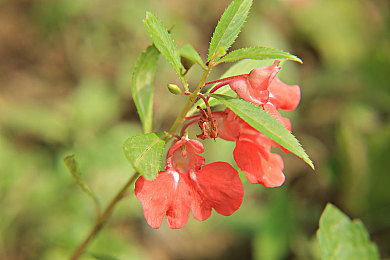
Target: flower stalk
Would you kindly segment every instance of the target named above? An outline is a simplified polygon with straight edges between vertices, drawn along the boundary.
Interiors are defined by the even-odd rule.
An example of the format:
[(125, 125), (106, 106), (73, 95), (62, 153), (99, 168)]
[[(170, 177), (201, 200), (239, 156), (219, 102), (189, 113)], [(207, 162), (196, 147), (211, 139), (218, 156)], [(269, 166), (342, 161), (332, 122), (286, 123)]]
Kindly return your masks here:
[(96, 236), (105, 225), (110, 217), (114, 209), (117, 204), (124, 196), (129, 187), (132, 185), (139, 176), (139, 173), (136, 172), (121, 189), (106, 208), (102, 214), (98, 216), (93, 227), (86, 238), (79, 246), (74, 252), (70, 259), (73, 260), (77, 260), (83, 253), (89, 244)]

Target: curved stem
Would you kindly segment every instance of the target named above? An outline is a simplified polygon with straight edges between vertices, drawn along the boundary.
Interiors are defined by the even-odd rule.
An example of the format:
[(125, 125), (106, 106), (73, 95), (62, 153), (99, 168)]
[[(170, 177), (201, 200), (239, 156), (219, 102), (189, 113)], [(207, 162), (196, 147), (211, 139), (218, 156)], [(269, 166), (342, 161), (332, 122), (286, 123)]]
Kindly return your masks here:
[(220, 79), (208, 82), (207, 81), (204, 85), (214, 84), (215, 83), (231, 80), (239, 78), (244, 78), (248, 76), (248, 74), (240, 74), (242, 75), (237, 75), (233, 76)]
[(191, 125), (199, 121), (200, 115), (197, 115), (197, 118), (194, 119), (185, 124), (182, 129), (180, 135), (183, 136), (184, 136), (185, 132), (186, 129)]
[[(207, 112), (209, 117), (213, 117), (211, 115), (211, 111), (208, 101), (209, 100), (205, 98), (207, 97), (202, 96), (204, 95), (200, 93), (197, 95), (202, 98), (206, 106)], [(200, 109), (199, 105), (198, 108)]]
[(72, 256), (71, 255), (71, 260), (75, 260), (79, 258), (83, 253), (87, 247), (88, 245), (104, 226), (111, 215), (116, 204), (123, 198), (125, 193), (128, 189), (135, 181), (139, 176), (139, 173), (136, 172), (122, 188), (113, 199), (104, 211), (96, 220), (95, 224), (86, 238), (74, 252)]

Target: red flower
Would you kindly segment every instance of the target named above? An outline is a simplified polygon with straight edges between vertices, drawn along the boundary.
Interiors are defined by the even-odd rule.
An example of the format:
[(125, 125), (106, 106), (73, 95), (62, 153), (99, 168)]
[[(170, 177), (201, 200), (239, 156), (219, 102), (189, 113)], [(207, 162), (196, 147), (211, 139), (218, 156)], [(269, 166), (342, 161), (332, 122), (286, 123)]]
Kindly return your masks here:
[(210, 217), (212, 207), (218, 213), (227, 216), (235, 212), (241, 205), (243, 194), (243, 186), (236, 170), (230, 164), (223, 162), (219, 162), (203, 165), (205, 161), (203, 157), (197, 154), (203, 152), (204, 148), (200, 142), (183, 137), (171, 147), (168, 154), (166, 170), (160, 171), (157, 177), (151, 181), (146, 180), (141, 176), (135, 184), (135, 194), (137, 198), (141, 203), (143, 207), (144, 215), (149, 225), (153, 228), (159, 228), (165, 215), (169, 226), (174, 229), (181, 228), (187, 223), (191, 209), (195, 219), (202, 221)]
[(245, 122), (230, 110), (226, 108), (225, 115), (219, 124), (220, 126), (218, 134), (219, 137), (225, 140), (232, 141), (236, 141), (236, 145), (233, 154), (235, 160), (238, 166), (245, 174), (250, 183), (255, 184), (261, 184), (266, 187), (276, 187), (280, 186), (284, 183), (285, 177), (282, 171), (284, 167), (282, 158), (277, 154), (271, 153), (271, 145), (276, 145), (276, 143), (253, 128)]
[[(277, 119), (291, 132), (291, 124), (289, 119), (282, 117), (278, 110), (279, 109), (290, 111), (296, 109), (300, 101), (301, 92), (299, 85), (288, 85), (284, 83), (276, 76), (280, 69), (279, 64), (281, 62), (276, 60), (273, 65), (254, 69), (249, 73), (229, 80), (227, 84), (243, 99), (249, 102), (260, 106), (271, 115)], [(281, 146), (280, 146), (284, 152), (290, 152)], [(279, 146), (278, 144), (272, 141), (272, 145)]]
[(263, 106), (268, 103), (272, 104), (277, 109), (290, 110), (294, 110), (300, 102), (300, 89), (298, 85), (294, 85), (290, 86), (279, 80), (276, 76), (280, 69), (279, 65), (280, 61), (275, 61), (272, 66), (260, 67), (252, 70), (249, 74), (245, 74), (228, 80), (225, 83), (229, 84), (232, 89), (242, 98), (247, 101), (256, 105)]
[(221, 82), (210, 91), (211, 94), (223, 86), (228, 85), (236, 92), (238, 96), (251, 103), (262, 107), (263, 109), (283, 123), (288, 129), (291, 127), (288, 119), (283, 118), (277, 110), (279, 109), (286, 110), (295, 110), (299, 103), (301, 94), (299, 85), (288, 85), (279, 80), (276, 76), (280, 69), (279, 65), (280, 61), (276, 60), (271, 66), (261, 67), (254, 69), (248, 74), (239, 75), (206, 83), (206, 85)]

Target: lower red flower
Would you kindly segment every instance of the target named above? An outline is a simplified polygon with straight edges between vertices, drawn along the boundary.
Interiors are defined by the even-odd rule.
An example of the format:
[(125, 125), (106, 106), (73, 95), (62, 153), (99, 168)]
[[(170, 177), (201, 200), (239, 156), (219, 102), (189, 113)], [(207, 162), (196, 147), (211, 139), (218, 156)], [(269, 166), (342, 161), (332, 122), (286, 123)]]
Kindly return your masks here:
[(218, 213), (227, 216), (233, 214), (241, 205), (243, 194), (243, 187), (237, 171), (230, 164), (223, 162), (217, 162), (204, 165), (204, 158), (196, 153), (203, 153), (203, 146), (200, 142), (183, 137), (172, 146), (168, 154), (166, 170), (160, 171), (157, 177), (151, 181), (145, 180), (142, 176), (138, 179), (135, 185), (135, 194), (137, 198), (141, 203), (143, 207), (144, 215), (149, 225), (153, 228), (159, 228), (165, 215), (169, 226), (174, 229), (181, 228), (187, 223), (191, 209), (195, 219), (202, 221), (210, 217), (212, 208)]
[(225, 140), (232, 141), (236, 141), (236, 145), (233, 154), (235, 160), (240, 170), (244, 172), (249, 182), (255, 184), (261, 184), (266, 187), (276, 187), (280, 186), (284, 183), (285, 177), (282, 171), (283, 171), (284, 166), (282, 158), (277, 154), (271, 153), (271, 145), (279, 145), (253, 128), (236, 115), (230, 110), (226, 108), (225, 114), (222, 118), (222, 122), (219, 123), (220, 126), (218, 134), (219, 137)]

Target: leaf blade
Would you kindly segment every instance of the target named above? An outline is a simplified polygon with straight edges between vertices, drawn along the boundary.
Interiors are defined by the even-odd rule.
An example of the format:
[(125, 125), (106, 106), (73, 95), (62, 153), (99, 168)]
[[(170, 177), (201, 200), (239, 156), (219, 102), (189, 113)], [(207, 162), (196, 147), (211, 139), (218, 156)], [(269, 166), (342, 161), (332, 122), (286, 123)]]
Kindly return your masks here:
[(357, 220), (351, 221), (348, 216), (347, 216), (332, 204), (328, 203), (321, 216), (317, 233), (317, 238), (319, 242), (322, 259), (379, 259), (379, 254), (376, 245), (370, 241), (369, 235), (361, 221)]
[(97, 197), (94, 193), (90, 188), (86, 182), (82, 179), (82, 175), (76, 159), (76, 155), (67, 155), (63, 160), (64, 163), (69, 172), (72, 176), (75, 182), (82, 190), (84, 192), (89, 196), (91, 197), (94, 202), (97, 216), (101, 215), (100, 214), (100, 203)]
[(157, 175), (160, 168), (161, 158), (165, 144), (165, 140), (166, 134), (162, 133), (148, 133), (131, 137), (126, 140), (123, 145), (123, 151), (125, 156), (136, 171), (146, 179), (150, 180), (154, 179)]
[(157, 63), (160, 53), (154, 45), (149, 45), (145, 50), (138, 58), (133, 72), (132, 79), (132, 96), (138, 112), (145, 133), (149, 133), (152, 129), (152, 118), (153, 104), (154, 88), (153, 81)]
[[(198, 63), (201, 67), (205, 69), (207, 67), (206, 66), (196, 50), (189, 44), (186, 44), (179, 49), (179, 53), (181, 58), (181, 62), (186, 69), (188, 71), (191, 66), (195, 63)], [(187, 66), (184, 64), (183, 63), (183, 61), (189, 63), (190, 66), (185, 67)]]
[(275, 118), (259, 107), (243, 100), (234, 98), (228, 96), (216, 94), (209, 95), (215, 98), (230, 109), (241, 118), (250, 125), (263, 134), (276, 142), (296, 155), (302, 159), (310, 166), (314, 169), (313, 163), (308, 156), (296, 138)]
[(226, 52), (231, 45), (233, 44), (239, 33), (247, 17), (252, 4), (253, 0), (233, 0), (221, 17), (212, 36), (209, 49), (208, 60), (209, 61), (213, 58), (218, 57), (218, 54), (222, 52)]
[(298, 63), (303, 63), (301, 59), (296, 56), (284, 51), (273, 48), (267, 47), (252, 47), (250, 48), (244, 48), (233, 51), (221, 58), (218, 62), (234, 62), (239, 60), (246, 59), (264, 60), (269, 59), (290, 60), (300, 62)]
[(187, 81), (183, 75), (184, 70), (185, 70), (180, 61), (178, 50), (175, 44), (173, 39), (166, 28), (163, 24), (153, 13), (147, 12), (145, 20), (143, 21), (147, 32), (156, 47), (160, 52), (168, 61), (173, 67), (175, 71), (182, 81), (185, 86)]

